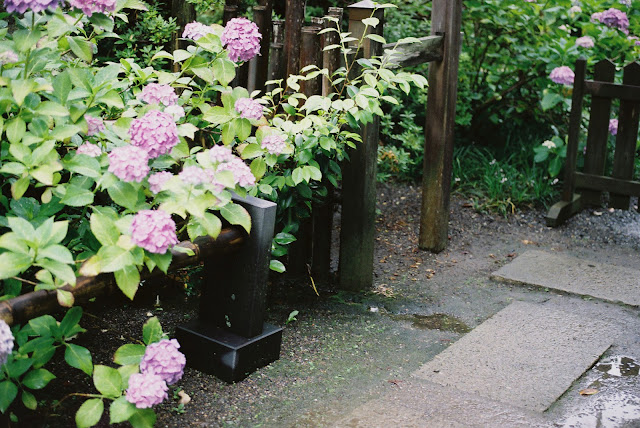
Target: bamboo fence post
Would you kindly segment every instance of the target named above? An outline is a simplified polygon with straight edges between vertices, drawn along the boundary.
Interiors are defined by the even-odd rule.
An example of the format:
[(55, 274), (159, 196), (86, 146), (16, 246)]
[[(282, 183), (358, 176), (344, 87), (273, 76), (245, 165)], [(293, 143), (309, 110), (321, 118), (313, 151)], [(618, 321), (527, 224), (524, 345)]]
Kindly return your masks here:
[(429, 67), (429, 85), (427, 103), (424, 160), (424, 168), (422, 188), (422, 201), (419, 244), (420, 248), (439, 253), (447, 246), (451, 179), (457, 90), (458, 68), (461, 39), (460, 31), (461, 25), (462, 0), (432, 0), (432, 20), (431, 35), (444, 35), (444, 48), (442, 61), (432, 62)]
[(286, 65), (286, 76), (299, 74), (300, 67), (299, 63), (300, 51), (300, 42), (302, 25), (304, 20), (304, 12), (305, 0), (286, 0), (285, 31), (285, 37), (284, 46)]
[[(341, 228), (340, 241), (339, 275), (340, 287), (344, 289), (359, 290), (371, 287), (373, 282), (373, 268), (375, 228), (376, 180), (377, 149), (379, 137), (379, 117), (374, 116), (373, 122), (361, 127), (360, 131), (363, 141), (356, 149), (349, 151), (350, 162), (345, 163), (343, 167)], [(359, 39), (364, 37), (365, 28), (370, 33), (382, 35), (384, 14), (383, 9), (376, 9), (375, 3), (369, 0), (365, 0), (349, 6), (349, 30), (354, 38)], [(382, 45), (370, 39), (364, 39), (361, 55), (367, 58), (382, 55)], [(375, 28), (367, 27), (362, 23), (362, 19), (369, 18), (372, 14), (381, 21)], [(353, 71), (356, 76), (359, 72), (354, 61)]]
[[(340, 66), (340, 49), (333, 49), (328, 51), (323, 51), (323, 68), (326, 68), (328, 72), (328, 77), (323, 77), (322, 88), (322, 95), (327, 96), (334, 91), (330, 80), (333, 74)], [(323, 34), (323, 48), (338, 43), (339, 36), (336, 32), (331, 31)], [(328, 11), (328, 16), (336, 18), (340, 21), (342, 20), (343, 12), (343, 8), (331, 7)], [(334, 26), (336, 24), (326, 19), (324, 24), (325, 28)]]
[(272, 24), (271, 19), (271, 15), (272, 11), (271, 2), (266, 2), (262, 5), (254, 6), (253, 10), (254, 14), (254, 20), (262, 36), (260, 54), (252, 59), (249, 64), (249, 78), (247, 88), (250, 93), (256, 90), (264, 91), (265, 87), (265, 83), (268, 79), (269, 57)]
[[(284, 54), (284, 30), (285, 20), (273, 20), (273, 41), (271, 45), (271, 49), (269, 59), (269, 65), (268, 80), (275, 80), (284, 79), (284, 74), (286, 70)], [(275, 84), (267, 85), (267, 91), (271, 91), (275, 88)]]

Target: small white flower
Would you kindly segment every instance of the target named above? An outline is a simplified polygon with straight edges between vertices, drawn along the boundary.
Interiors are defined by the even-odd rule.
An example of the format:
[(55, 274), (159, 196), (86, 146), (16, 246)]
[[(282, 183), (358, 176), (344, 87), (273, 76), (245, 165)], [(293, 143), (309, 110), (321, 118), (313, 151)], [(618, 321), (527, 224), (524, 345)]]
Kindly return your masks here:
[(500, 181), (501, 183), (505, 183), (507, 181), (507, 177), (503, 176), (501, 180)]
[(490, 163), (490, 165), (492, 165), (496, 164), (497, 160), (496, 162), (496, 159), (493, 159)]
[(560, 179), (556, 178), (550, 183), (553, 185), (557, 184), (559, 181), (559, 180)]
[(543, 146), (551, 150), (552, 149), (557, 147), (555, 143), (554, 142), (550, 140), (546, 140), (546, 141), (542, 143), (542, 147)]

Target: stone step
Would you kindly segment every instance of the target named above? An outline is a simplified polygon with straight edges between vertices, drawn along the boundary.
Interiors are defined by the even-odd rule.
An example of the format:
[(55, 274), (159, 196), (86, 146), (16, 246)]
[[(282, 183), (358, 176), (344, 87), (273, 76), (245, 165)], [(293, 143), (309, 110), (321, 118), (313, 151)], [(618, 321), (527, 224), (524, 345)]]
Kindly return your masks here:
[(575, 380), (591, 367), (612, 344), (613, 330), (607, 323), (558, 310), (544, 305), (521, 302), (514, 302), (477, 327), (422, 367), (415, 375), (419, 378), (532, 411), (543, 412), (563, 394)]
[(594, 262), (562, 254), (545, 252), (536, 250), (531, 250), (524, 253), (492, 274), (492, 279), (513, 283), (531, 285), (583, 296), (589, 296), (613, 303), (622, 303), (636, 307), (640, 306), (640, 271), (624, 267)]

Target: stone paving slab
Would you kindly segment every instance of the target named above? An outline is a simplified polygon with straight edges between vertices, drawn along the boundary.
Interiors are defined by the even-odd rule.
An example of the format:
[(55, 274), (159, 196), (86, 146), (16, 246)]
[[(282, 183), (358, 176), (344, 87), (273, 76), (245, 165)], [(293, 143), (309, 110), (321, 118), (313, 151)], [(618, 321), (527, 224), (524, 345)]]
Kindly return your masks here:
[(534, 250), (530, 250), (524, 253), (492, 274), (492, 279), (547, 288), (585, 296), (590, 296), (607, 301), (617, 303), (622, 303), (633, 306), (640, 306), (640, 271), (624, 267), (594, 262), (565, 255)]
[(613, 331), (610, 325), (592, 318), (564, 312), (543, 305), (520, 302), (514, 302), (463, 337), (422, 367), (415, 373), (417, 377), (533, 411), (543, 412), (567, 390), (575, 380), (593, 365), (612, 343)]
[(550, 424), (543, 415), (516, 408), (484, 398), (483, 394), (466, 393), (421, 379), (414, 378), (388, 387), (388, 391), (379, 398), (368, 402), (356, 409), (332, 426), (341, 427), (383, 427), (423, 428), (483, 427), (536, 428), (550, 427)]

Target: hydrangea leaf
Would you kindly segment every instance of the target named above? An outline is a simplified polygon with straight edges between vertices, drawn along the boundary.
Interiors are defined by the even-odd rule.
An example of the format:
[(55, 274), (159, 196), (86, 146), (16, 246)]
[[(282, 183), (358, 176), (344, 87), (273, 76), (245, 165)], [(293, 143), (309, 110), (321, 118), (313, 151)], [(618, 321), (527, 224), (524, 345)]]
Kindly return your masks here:
[(156, 342), (160, 341), (163, 337), (163, 333), (161, 325), (157, 317), (153, 317), (148, 319), (143, 326), (143, 340), (146, 345)]
[(0, 412), (4, 413), (15, 398), (17, 396), (18, 388), (15, 384), (9, 381), (5, 381), (0, 383)]
[(102, 365), (96, 365), (94, 368), (93, 381), (96, 388), (100, 393), (108, 397), (116, 398), (122, 395), (122, 380), (118, 371), (114, 368)]
[(98, 398), (94, 398), (85, 401), (78, 410), (75, 417), (76, 424), (78, 428), (87, 428), (96, 425), (100, 420), (104, 411), (104, 404), (102, 399)]
[(120, 423), (128, 420), (136, 411), (135, 405), (127, 401), (125, 396), (121, 396), (115, 400), (111, 403), (109, 411), (110, 415), (110, 424)]
[(72, 367), (80, 369), (88, 375), (91, 375), (93, 370), (93, 366), (91, 354), (87, 348), (73, 344), (65, 343), (66, 347), (65, 354), (65, 361)]

